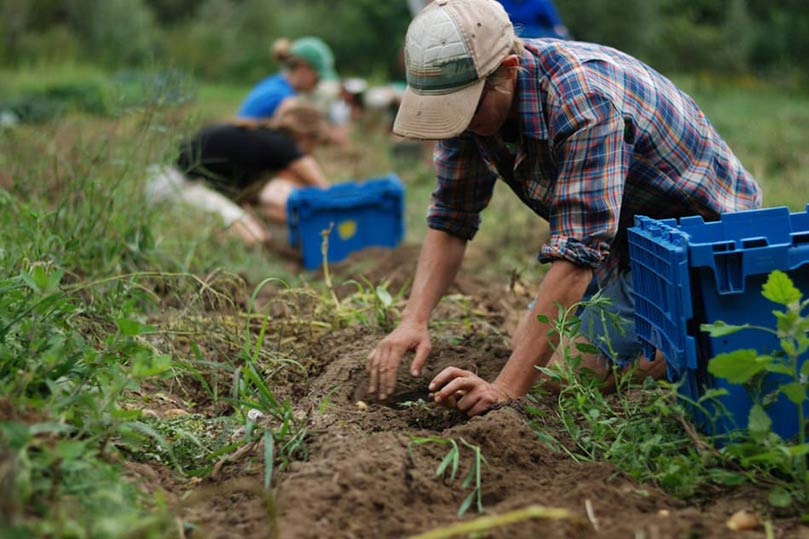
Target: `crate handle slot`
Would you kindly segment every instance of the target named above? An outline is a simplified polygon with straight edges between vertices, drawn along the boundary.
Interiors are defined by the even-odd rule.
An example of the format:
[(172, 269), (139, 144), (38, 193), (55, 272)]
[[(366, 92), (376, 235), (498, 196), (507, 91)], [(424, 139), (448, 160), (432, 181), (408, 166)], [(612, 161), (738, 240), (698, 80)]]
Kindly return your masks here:
[(724, 242), (718, 242), (712, 245), (712, 251), (715, 253), (720, 253), (733, 251), (735, 250), (735, 246), (734, 242), (730, 241)]
[(792, 245), (795, 246), (805, 245), (809, 244), (809, 232), (803, 232), (799, 233), (792, 233)]
[(716, 272), (717, 290), (722, 294), (729, 294), (744, 291), (744, 281), (742, 269), (742, 252), (728, 253), (720, 255), (715, 258), (716, 266)]
[(768, 241), (766, 237), (759, 237), (757, 238), (748, 238), (742, 240), (742, 247), (745, 249), (763, 247), (768, 247)]

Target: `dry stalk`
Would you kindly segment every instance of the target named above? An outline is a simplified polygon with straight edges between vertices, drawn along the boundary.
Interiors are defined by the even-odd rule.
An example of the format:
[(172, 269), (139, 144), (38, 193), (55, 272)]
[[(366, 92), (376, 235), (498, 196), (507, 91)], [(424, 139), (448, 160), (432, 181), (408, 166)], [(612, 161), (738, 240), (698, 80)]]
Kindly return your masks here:
[(470, 521), (456, 524), (443, 528), (433, 530), (410, 537), (410, 539), (446, 539), (457, 536), (486, 532), (513, 524), (535, 519), (559, 521), (566, 520), (580, 526), (586, 526), (588, 523), (578, 515), (566, 509), (552, 508), (537, 505), (533, 505), (528, 507), (499, 515), (480, 517)]

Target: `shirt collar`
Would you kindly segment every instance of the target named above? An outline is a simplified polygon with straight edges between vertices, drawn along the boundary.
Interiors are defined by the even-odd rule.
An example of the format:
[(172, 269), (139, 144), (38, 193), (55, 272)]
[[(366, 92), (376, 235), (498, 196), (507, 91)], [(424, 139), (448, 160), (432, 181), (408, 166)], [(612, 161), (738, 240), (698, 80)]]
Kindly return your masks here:
[(544, 91), (541, 87), (543, 77), (539, 59), (531, 45), (525, 42), (526, 47), (521, 57), (520, 64), (521, 68), (518, 73), (518, 87), (520, 131), (524, 135), (537, 140), (547, 140), (549, 136), (549, 131), (545, 118), (545, 112), (543, 108)]

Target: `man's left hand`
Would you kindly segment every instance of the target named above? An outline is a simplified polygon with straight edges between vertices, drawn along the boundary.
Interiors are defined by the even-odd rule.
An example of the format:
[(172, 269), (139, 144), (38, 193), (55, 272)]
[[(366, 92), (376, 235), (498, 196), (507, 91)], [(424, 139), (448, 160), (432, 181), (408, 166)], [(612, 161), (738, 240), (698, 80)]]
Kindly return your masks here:
[(482, 414), (496, 404), (506, 402), (513, 398), (509, 392), (499, 384), (487, 382), (472, 372), (453, 367), (448, 367), (441, 371), (429, 384), (429, 389), (433, 394), (435, 402), (447, 407), (457, 409), (471, 417)]

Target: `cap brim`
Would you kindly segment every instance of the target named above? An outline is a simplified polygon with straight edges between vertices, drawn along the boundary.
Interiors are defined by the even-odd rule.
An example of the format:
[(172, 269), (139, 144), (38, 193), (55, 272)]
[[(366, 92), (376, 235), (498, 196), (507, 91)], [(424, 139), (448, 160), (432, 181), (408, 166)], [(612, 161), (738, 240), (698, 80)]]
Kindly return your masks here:
[(403, 137), (429, 140), (435, 140), (451, 138), (459, 135), (467, 129), (473, 117), (482, 93), (486, 78), (482, 78), (471, 85), (460, 90), (449, 94), (435, 95), (416, 94), (409, 86), (405, 91), (393, 127), (394, 133)]
[(333, 68), (326, 67), (318, 72), (318, 79), (325, 81), (336, 81), (340, 79), (337, 73)]

